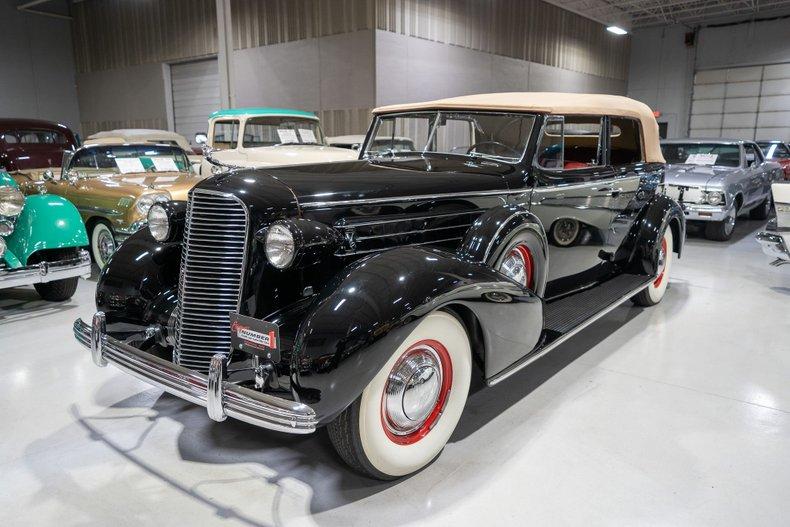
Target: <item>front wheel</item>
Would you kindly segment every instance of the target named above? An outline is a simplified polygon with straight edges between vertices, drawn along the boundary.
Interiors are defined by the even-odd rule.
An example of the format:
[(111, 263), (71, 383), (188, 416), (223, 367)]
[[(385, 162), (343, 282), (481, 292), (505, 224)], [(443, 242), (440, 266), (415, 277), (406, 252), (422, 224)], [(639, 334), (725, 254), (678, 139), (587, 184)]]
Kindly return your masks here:
[(668, 286), (669, 280), (669, 275), (673, 258), (673, 236), (671, 228), (668, 226), (665, 230), (664, 234), (662, 238), (658, 256), (657, 265), (658, 272), (654, 281), (632, 298), (633, 303), (639, 306), (649, 307), (658, 304), (662, 299)]
[(763, 202), (749, 212), (750, 219), (759, 220), (766, 220), (769, 216), (772, 208), (771, 197), (767, 196)]
[(94, 226), (91, 232), (91, 250), (93, 258), (99, 268), (102, 269), (106, 266), (110, 258), (117, 248), (115, 238), (111, 228), (107, 223), (99, 220)]
[(731, 238), (735, 228), (737, 213), (734, 205), (728, 212), (726, 217), (723, 221), (715, 222), (708, 222), (705, 226), (705, 235), (707, 239), (717, 241), (726, 241)]
[[(42, 299), (47, 301), (56, 302), (64, 301), (70, 299), (75, 293), (78, 285), (79, 277), (72, 277), (43, 283), (35, 283), (34, 288)], [(28, 263), (38, 263), (42, 261), (55, 262), (62, 260), (76, 257), (77, 253), (76, 249), (69, 248), (65, 249), (55, 249), (41, 252), (35, 255)]]
[(468, 393), (471, 375), (471, 350), (467, 333), (461, 322), (449, 313), (438, 311), (428, 315), (412, 332), (370, 382), (358, 399), (328, 425), (328, 432), (333, 445), (342, 459), (355, 470), (375, 479), (390, 480), (416, 472), (433, 461), (443, 449), (459, 421)]

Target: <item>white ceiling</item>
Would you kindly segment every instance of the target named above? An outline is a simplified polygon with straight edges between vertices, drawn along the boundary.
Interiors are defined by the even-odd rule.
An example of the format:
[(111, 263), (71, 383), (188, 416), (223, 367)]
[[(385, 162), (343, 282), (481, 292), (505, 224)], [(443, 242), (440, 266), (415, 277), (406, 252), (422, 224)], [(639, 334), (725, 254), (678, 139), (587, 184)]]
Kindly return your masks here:
[(553, 4), (608, 25), (615, 24), (628, 28), (635, 28), (678, 23), (690, 26), (719, 22), (747, 20), (751, 18), (758, 18), (790, 14), (790, 0), (620, 0), (548, 0)]

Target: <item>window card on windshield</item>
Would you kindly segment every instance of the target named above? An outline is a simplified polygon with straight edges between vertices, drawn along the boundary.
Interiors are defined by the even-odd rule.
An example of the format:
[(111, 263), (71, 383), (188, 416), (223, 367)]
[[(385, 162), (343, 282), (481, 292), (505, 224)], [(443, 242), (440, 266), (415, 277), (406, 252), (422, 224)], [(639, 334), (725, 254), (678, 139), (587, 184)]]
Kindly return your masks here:
[(140, 159), (135, 157), (136, 158), (115, 158), (116, 164), (122, 173), (138, 173), (146, 171)]
[(718, 154), (713, 154), (697, 153), (695, 154), (691, 154), (686, 158), (685, 164), (706, 165), (711, 165), (715, 164)]
[(174, 159), (170, 157), (152, 157), (151, 160), (157, 172), (162, 172), (171, 171), (176, 172), (179, 170), (176, 164)]
[(300, 128), (299, 131), (299, 135), (303, 143), (317, 143), (317, 141), (313, 130)]
[(290, 143), (300, 143), (298, 138), (295, 130), (291, 129), (278, 129), (277, 132), (281, 143), (285, 144)]

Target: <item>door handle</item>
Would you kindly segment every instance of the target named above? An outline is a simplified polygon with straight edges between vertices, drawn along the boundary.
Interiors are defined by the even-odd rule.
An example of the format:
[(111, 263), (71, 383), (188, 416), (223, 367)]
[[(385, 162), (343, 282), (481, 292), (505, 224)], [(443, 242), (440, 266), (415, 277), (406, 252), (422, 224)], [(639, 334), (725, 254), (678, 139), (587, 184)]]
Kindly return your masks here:
[(604, 193), (606, 193), (606, 195), (615, 197), (619, 195), (623, 190), (622, 188), (605, 187), (597, 190), (597, 192)]

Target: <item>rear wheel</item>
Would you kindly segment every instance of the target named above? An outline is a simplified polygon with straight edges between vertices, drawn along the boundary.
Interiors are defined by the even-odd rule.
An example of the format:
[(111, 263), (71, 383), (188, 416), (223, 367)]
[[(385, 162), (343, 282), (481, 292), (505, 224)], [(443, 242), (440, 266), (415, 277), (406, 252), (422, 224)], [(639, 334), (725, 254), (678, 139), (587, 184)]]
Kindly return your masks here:
[(761, 220), (766, 220), (769, 216), (772, 208), (771, 197), (767, 196), (763, 202), (749, 212), (750, 219)]
[(726, 241), (731, 238), (735, 228), (737, 213), (736, 208), (734, 207), (728, 211), (726, 219), (719, 222), (710, 222), (705, 225), (705, 234), (706, 238), (716, 241)]
[(657, 265), (658, 272), (656, 277), (652, 283), (632, 298), (634, 304), (647, 307), (655, 305), (661, 301), (666, 291), (669, 281), (669, 275), (673, 258), (673, 236), (671, 228), (667, 227), (662, 238), (658, 256)]
[[(76, 291), (78, 285), (79, 277), (72, 277), (43, 283), (38, 283), (34, 284), (34, 288), (42, 299), (55, 302), (64, 301), (70, 299)], [(63, 249), (47, 251), (33, 263), (39, 263), (42, 261), (59, 261), (65, 259), (75, 258), (77, 255), (77, 249), (73, 248)]]
[(93, 227), (91, 231), (91, 252), (94, 260), (99, 268), (102, 269), (106, 266), (110, 258), (117, 248), (114, 235), (110, 226), (106, 222), (99, 220)]
[(438, 311), (426, 316), (392, 355), (355, 402), (328, 425), (328, 432), (333, 445), (343, 460), (354, 469), (370, 477), (385, 480), (393, 479), (416, 472), (433, 461), (446, 445), (459, 420), (467, 398), (471, 374), (471, 351), (468, 336), (462, 323), (449, 313)]

